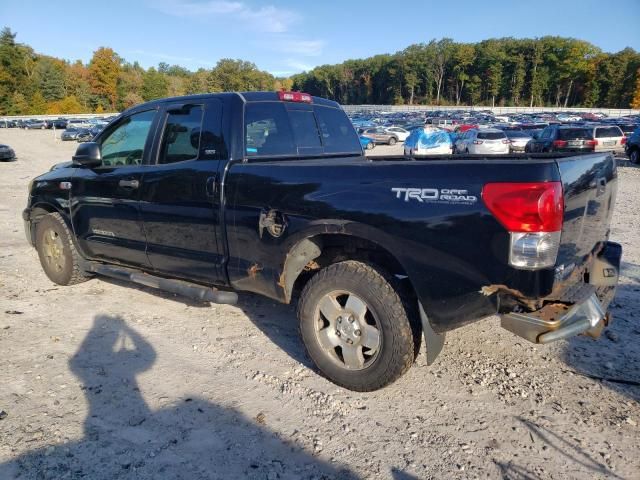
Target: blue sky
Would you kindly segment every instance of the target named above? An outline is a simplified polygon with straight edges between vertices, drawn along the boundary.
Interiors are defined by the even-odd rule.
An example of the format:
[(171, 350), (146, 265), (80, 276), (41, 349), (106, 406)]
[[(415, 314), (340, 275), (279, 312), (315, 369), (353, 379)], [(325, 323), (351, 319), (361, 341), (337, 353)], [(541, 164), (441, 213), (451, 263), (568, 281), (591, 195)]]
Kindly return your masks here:
[(476, 41), (501, 36), (528, 37), (556, 35), (580, 38), (591, 42), (606, 51), (617, 51), (627, 46), (640, 50), (640, 0), (531, 0), (481, 0), (429, 1), (407, 0), (398, 2), (377, 0), (360, 1), (222, 0), (152, 0), (68, 1), (0, 0), (0, 26), (8, 26), (18, 34), (17, 40), (30, 45), (38, 52), (67, 59), (88, 61), (94, 50), (101, 46), (110, 46), (122, 57), (148, 67), (163, 62), (182, 65), (192, 70), (211, 67), (221, 58), (238, 58), (256, 63), (258, 67), (278, 75), (289, 75), (318, 65), (398, 51), (413, 43), (426, 42), (433, 38), (450, 37), (457, 41)]

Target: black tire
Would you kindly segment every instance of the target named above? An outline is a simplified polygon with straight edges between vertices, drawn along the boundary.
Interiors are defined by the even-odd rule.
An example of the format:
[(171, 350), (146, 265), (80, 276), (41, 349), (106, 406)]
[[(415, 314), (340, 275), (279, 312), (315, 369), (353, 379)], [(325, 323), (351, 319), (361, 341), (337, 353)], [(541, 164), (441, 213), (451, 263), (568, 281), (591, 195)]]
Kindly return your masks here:
[[(50, 213), (42, 218), (35, 226), (35, 242), (42, 268), (49, 279), (57, 284), (66, 286), (84, 282), (91, 277), (80, 266), (82, 259), (76, 249), (72, 239), (72, 234), (61, 215), (57, 213)], [(55, 254), (52, 254), (51, 249), (46, 245), (51, 242), (57, 245), (55, 249)], [(51, 240), (45, 239), (45, 235), (49, 236)]]
[(389, 145), (392, 146), (396, 144), (397, 143), (397, 139), (395, 137), (391, 137), (389, 140)]
[(640, 164), (640, 149), (636, 148), (635, 148), (630, 151), (629, 156), (629, 161), (633, 164)]
[[(394, 286), (394, 278), (383, 271), (361, 262), (349, 260), (330, 265), (319, 272), (307, 283), (301, 294), (298, 309), (300, 333), (308, 354), (322, 374), (335, 383), (353, 391), (373, 391), (391, 384), (410, 368), (415, 357), (416, 343), (419, 339), (409, 320), (408, 310)], [(353, 296), (365, 304), (366, 314), (353, 324), (353, 316), (348, 313), (353, 333), (339, 333), (337, 323), (334, 331), (331, 323), (321, 312), (321, 302), (334, 295), (336, 299), (346, 294), (337, 292), (347, 292), (348, 303)], [(359, 350), (359, 356), (365, 360), (355, 369), (348, 368), (343, 348)], [(365, 340), (372, 325), (376, 331), (378, 343), (374, 353), (369, 355)], [(343, 346), (323, 347), (320, 339), (327, 330), (336, 342), (342, 342)], [(348, 335), (362, 335), (359, 346), (343, 344), (350, 341)], [(337, 300), (337, 306), (348, 310), (348, 304), (343, 305)], [(344, 324), (348, 325), (346, 315)]]

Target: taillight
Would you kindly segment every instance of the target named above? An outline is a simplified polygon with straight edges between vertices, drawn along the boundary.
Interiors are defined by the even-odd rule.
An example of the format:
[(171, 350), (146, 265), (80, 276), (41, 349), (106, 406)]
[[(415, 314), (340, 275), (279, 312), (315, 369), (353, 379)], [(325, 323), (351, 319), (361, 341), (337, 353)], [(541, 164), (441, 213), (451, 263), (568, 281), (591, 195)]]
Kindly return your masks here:
[(559, 147), (561, 148), (567, 146), (568, 142), (563, 140), (556, 140), (553, 142), (553, 146), (555, 147)]
[(502, 142), (504, 144), (509, 144), (513, 142), (507, 139), (503, 139)]
[(595, 147), (598, 143), (598, 141), (596, 140), (588, 140), (584, 142), (584, 145), (591, 147)]
[(295, 92), (279, 91), (278, 94), (280, 100), (283, 101), (299, 102), (308, 103), (312, 103), (312, 98), (310, 94), (299, 92)]
[(483, 141), (478, 140), (474, 140), (473, 143), (475, 145), (479, 145), (483, 143)]
[(622, 137), (620, 143), (621, 145), (625, 145), (627, 142), (627, 137), (625, 136), (626, 137)]
[(509, 264), (517, 268), (526, 269), (537, 269), (550, 267), (555, 264), (560, 243), (564, 209), (564, 200), (561, 182), (530, 182), (528, 183), (490, 183), (485, 185), (482, 192), (482, 199), (489, 210), (510, 234)]

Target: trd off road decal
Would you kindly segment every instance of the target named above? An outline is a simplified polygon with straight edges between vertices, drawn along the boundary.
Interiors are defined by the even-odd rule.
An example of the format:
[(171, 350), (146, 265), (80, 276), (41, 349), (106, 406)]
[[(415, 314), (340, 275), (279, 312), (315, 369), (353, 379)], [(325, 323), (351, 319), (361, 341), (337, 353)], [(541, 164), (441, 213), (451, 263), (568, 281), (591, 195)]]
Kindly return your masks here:
[(440, 189), (436, 188), (391, 188), (391, 191), (395, 193), (397, 198), (406, 202), (415, 201), (423, 203), (436, 203), (459, 204), (472, 204), (477, 202), (477, 196), (469, 194), (468, 190), (464, 189), (444, 188)]

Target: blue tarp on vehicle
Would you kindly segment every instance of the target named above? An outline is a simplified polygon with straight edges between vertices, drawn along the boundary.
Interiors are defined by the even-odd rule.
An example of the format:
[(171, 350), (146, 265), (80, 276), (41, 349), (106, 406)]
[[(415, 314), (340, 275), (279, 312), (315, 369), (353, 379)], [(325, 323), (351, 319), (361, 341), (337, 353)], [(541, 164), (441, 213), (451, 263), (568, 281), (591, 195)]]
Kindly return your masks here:
[(417, 128), (418, 129), (413, 130), (405, 142), (405, 147), (417, 150), (422, 149), (432, 149), (441, 147), (445, 145), (451, 147), (452, 143), (448, 132), (442, 130)]

